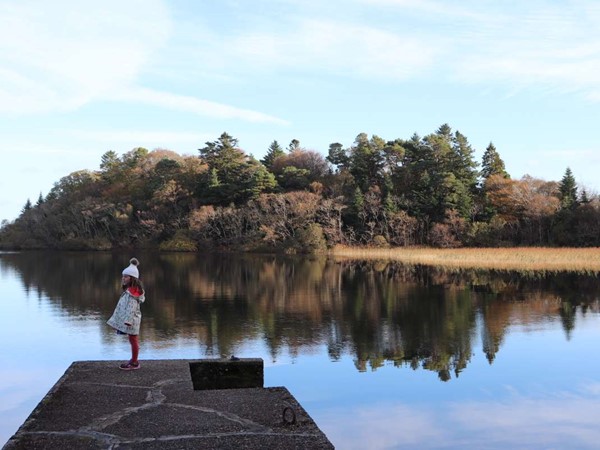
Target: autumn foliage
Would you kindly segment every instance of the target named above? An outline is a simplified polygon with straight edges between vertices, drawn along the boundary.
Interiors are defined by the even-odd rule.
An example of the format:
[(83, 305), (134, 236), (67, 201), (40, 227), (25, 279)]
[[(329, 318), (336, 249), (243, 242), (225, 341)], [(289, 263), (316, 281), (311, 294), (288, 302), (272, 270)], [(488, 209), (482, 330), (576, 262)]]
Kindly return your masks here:
[(20, 216), (12, 224), (4, 220), (0, 233), (0, 248), (13, 249), (45, 248), (102, 250), (126, 247), (148, 247), (171, 251), (197, 251), (201, 249), (301, 252), (321, 252), (335, 245), (386, 247), (431, 246), (443, 248), (521, 246), (600, 246), (600, 207), (598, 198), (577, 185), (569, 168), (561, 181), (545, 181), (529, 176), (511, 180), (496, 148), (491, 143), (483, 155), (481, 168), (466, 137), (445, 124), (432, 134), (390, 141), (361, 133), (348, 149), (338, 143), (330, 144), (328, 156), (302, 147), (295, 139), (285, 151), (275, 140), (261, 162), (241, 150), (236, 139), (226, 133), (199, 150), (198, 156), (183, 156), (169, 150), (136, 148), (120, 156), (111, 150), (102, 155), (99, 171), (80, 170), (59, 179), (49, 193), (33, 204), (28, 199)]

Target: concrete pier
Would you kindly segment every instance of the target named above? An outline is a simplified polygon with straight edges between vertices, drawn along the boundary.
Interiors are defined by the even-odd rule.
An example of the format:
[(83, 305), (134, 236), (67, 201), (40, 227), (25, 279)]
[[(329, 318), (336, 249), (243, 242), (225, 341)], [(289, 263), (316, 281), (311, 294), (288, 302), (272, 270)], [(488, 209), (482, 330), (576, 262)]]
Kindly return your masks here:
[(25, 449), (275, 449), (334, 449), (332, 444), (287, 389), (283, 387), (235, 387), (235, 377), (230, 377), (225, 389), (204, 389), (192, 376), (194, 370), (211, 383), (210, 373), (232, 372), (238, 375), (240, 371), (249, 370), (254, 374), (254, 384), (262, 381), (262, 359), (258, 371), (255, 359), (233, 361), (221, 360), (206, 372), (201, 370), (202, 360), (154, 360), (141, 362), (141, 369), (132, 371), (119, 370), (117, 361), (86, 361), (74, 362), (34, 410), (29, 417), (3, 448), (4, 450)]

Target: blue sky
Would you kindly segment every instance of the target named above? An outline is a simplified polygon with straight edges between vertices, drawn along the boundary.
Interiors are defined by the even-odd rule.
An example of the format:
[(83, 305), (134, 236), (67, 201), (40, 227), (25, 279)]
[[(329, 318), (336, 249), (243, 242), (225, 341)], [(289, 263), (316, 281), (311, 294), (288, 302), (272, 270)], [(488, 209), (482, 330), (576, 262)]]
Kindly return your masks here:
[(122, 154), (135, 147), (166, 148), (182, 154), (198, 155), (197, 149), (226, 131), (238, 139), (242, 149), (260, 158), (274, 139), (285, 147), (295, 138), (306, 148), (326, 153), (330, 143), (339, 142), (348, 148), (361, 131), (388, 140), (432, 133), (444, 122), (468, 137), (479, 161), (490, 140), (494, 143), (513, 179), (527, 174), (547, 180), (560, 180), (569, 166), (580, 185), (599, 193), (600, 141), (597, 132), (600, 115), (600, 2), (593, 0), (455, 0), (250, 0), (127, 0), (81, 1), (1, 0), (0, 5), (0, 123), (2, 163), (0, 167), (0, 219), (14, 220), (29, 197), (33, 202), (63, 176), (80, 169), (98, 170), (101, 155), (110, 149)]

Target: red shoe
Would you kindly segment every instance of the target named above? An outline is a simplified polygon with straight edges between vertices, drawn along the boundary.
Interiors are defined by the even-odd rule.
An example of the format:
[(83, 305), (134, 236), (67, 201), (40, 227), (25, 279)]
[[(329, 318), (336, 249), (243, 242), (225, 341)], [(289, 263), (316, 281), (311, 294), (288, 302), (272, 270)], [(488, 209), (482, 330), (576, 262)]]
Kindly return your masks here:
[(120, 365), (119, 368), (123, 370), (136, 370), (140, 368), (140, 366), (139, 362), (134, 363), (130, 361), (130, 362), (125, 363)]

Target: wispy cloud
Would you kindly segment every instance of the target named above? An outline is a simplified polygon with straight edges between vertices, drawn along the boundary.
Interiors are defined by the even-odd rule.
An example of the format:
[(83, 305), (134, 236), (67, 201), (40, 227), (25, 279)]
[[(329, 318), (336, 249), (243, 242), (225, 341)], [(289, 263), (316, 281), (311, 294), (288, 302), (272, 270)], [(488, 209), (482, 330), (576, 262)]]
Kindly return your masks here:
[(353, 79), (361, 81), (401, 81), (415, 78), (431, 67), (438, 55), (444, 51), (445, 43), (431, 41), (425, 36), (408, 32), (404, 33), (343, 19), (335, 20), (319, 15), (308, 15), (309, 11), (300, 7), (295, 16), (284, 17), (273, 27), (267, 27), (262, 21), (246, 23), (243, 29), (234, 28), (225, 36), (213, 24), (208, 24), (200, 31), (188, 24), (182, 32), (189, 52), (187, 65), (182, 69), (180, 60), (169, 60), (166, 64), (191, 73), (205, 72), (209, 67), (213, 75), (203, 75), (212, 78), (224, 75), (244, 80), (268, 77), (286, 77), (296, 79), (304, 77), (322, 80), (328, 77), (336, 79)]
[(288, 34), (270, 34), (263, 32), (249, 33), (236, 37), (224, 45), (233, 50), (237, 57), (248, 61), (258, 61), (261, 68), (271, 70), (276, 69), (299, 72), (320, 72), (346, 77), (405, 79), (415, 76), (431, 64), (438, 49), (409, 34), (400, 34), (359, 24), (345, 23), (323, 20), (307, 19), (298, 21)]
[(450, 402), (444, 403), (434, 402), (429, 405), (423, 401), (415, 405), (408, 403), (362, 405), (346, 410), (331, 410), (317, 418), (318, 423), (337, 446), (347, 449), (432, 448), (488, 448), (492, 449), (513, 448), (574, 448), (589, 449), (596, 448), (600, 435), (595, 419), (600, 411), (597, 395), (598, 387), (592, 384), (589, 388), (583, 387), (573, 392), (540, 392), (523, 395), (508, 386), (503, 399), (464, 400), (457, 403)]
[[(467, 1), (450, 5), (446, 2), (427, 0), (364, 0), (369, 4), (395, 6), (400, 10), (420, 10), (431, 15), (431, 23), (441, 18), (462, 19), (452, 27), (452, 35), (440, 34), (438, 39), (446, 41), (446, 59), (435, 62), (445, 66), (455, 81), (481, 84), (500, 83), (512, 90), (527, 87), (563, 92), (580, 92), (584, 97), (594, 101), (600, 100), (600, 80), (597, 75), (600, 71), (600, 8), (597, 3), (586, 0), (578, 0), (570, 2), (553, 2), (546, 0), (535, 0), (530, 2), (502, 3), (495, 4)], [(430, 32), (435, 34), (436, 27), (429, 27)]]
[[(93, 101), (111, 99), (139, 102), (211, 117), (287, 125), (287, 120), (266, 113), (209, 100), (142, 87), (140, 80), (151, 67), (157, 73), (168, 72), (168, 68), (155, 66), (157, 60), (167, 60), (175, 70), (191, 66), (194, 73), (209, 71), (224, 78), (285, 74), (402, 81), (433, 75), (445, 81), (505, 86), (509, 90), (531, 87), (562, 92), (577, 92), (591, 101), (600, 101), (600, 8), (591, 0), (576, 0), (566, 3), (543, 0), (491, 4), (468, 0), (451, 4), (437, 0), (356, 0), (348, 4), (348, 13), (333, 19), (318, 2), (281, 2), (277, 5), (287, 5), (282, 17), (260, 17), (251, 7), (238, 4), (226, 12), (243, 17), (241, 27), (234, 26), (224, 35), (221, 22), (196, 19), (174, 25), (168, 4), (160, 0), (120, 2), (113, 0), (91, 5), (65, 0), (43, 3), (32, 0), (8, 0), (0, 4), (0, 113), (17, 114), (74, 110)], [(266, 12), (276, 5), (263, 1), (262, 7)], [(175, 42), (177, 51), (168, 50)]]
[(160, 0), (132, 0), (125, 3), (113, 0), (93, 4), (66, 0), (39, 2), (31, 0), (17, 1), (8, 0), (0, 3), (0, 112), (16, 114), (73, 110), (93, 100), (102, 98), (114, 89), (134, 82), (151, 54), (165, 43), (170, 27), (168, 12)]
[(75, 110), (91, 102), (117, 99), (179, 110), (216, 118), (233, 118), (253, 122), (288, 124), (285, 120), (259, 112), (188, 96), (178, 95), (140, 87), (139, 79), (150, 64), (151, 57), (166, 46), (173, 26), (166, 5), (160, 0), (135, 0), (124, 2), (112, 0), (91, 4), (66, 0), (41, 3), (33, 0), (14, 1), (10, 0), (0, 4), (0, 113), (13, 115)]
[(149, 142), (162, 143), (166, 142), (175, 143), (201, 143), (210, 139), (215, 136), (205, 133), (158, 131), (132, 130), (125, 131), (104, 130), (62, 130), (62, 133), (78, 139), (89, 140), (97, 142), (108, 142), (112, 144), (120, 143), (141, 142)]
[(443, 427), (435, 426), (437, 414), (424, 408), (415, 408), (410, 405), (396, 404), (394, 405), (366, 405), (348, 410), (331, 410), (325, 415), (319, 416), (318, 422), (337, 447), (347, 449), (387, 449), (399, 447), (400, 442), (405, 448), (426, 448), (422, 443), (427, 442), (432, 444), (430, 448), (443, 441), (445, 434)]
[(483, 20), (486, 16), (476, 11), (477, 8), (469, 7), (468, 2), (447, 2), (432, 0), (357, 0), (358, 2), (372, 6), (379, 6), (399, 8), (405, 10), (421, 12), (438, 16), (442, 16), (448, 19), (465, 18)]
[(203, 23), (202, 30), (190, 26), (185, 40), (195, 60), (221, 74), (250, 76), (264, 74), (312, 75), (317, 76), (330, 75), (341, 78), (359, 78), (369, 81), (385, 79), (400, 82), (428, 77), (444, 82), (501, 87), (512, 93), (523, 88), (533, 88), (548, 92), (575, 92), (592, 101), (600, 99), (600, 83), (597, 76), (600, 71), (600, 7), (588, 0), (557, 2), (546, 0), (533, 0), (529, 2), (483, 2), (471, 0), (450, 3), (437, 0), (356, 0), (347, 4), (347, 8), (334, 18), (326, 14), (327, 6), (320, 7), (313, 2), (284, 2), (290, 7), (278, 19), (258, 18), (250, 10), (238, 5), (235, 12), (244, 19), (225, 36), (217, 28), (220, 24)]
[(471, 48), (455, 68), (456, 77), (460, 80), (482, 82), (498, 81), (512, 85), (553, 89), (560, 92), (578, 91), (593, 101), (600, 89), (600, 81), (597, 75), (600, 70), (600, 16), (593, 16), (582, 17), (583, 9), (576, 14), (562, 11), (539, 15), (535, 10), (520, 16), (508, 17), (490, 31), (485, 29), (485, 23), (474, 26), (472, 35), (464, 39), (463, 44), (467, 45), (467, 39), (475, 39), (479, 42)]
[(251, 122), (261, 122), (272, 123), (280, 125), (288, 125), (289, 121), (256, 111), (241, 108), (188, 96), (173, 94), (140, 87), (133, 87), (128, 89), (122, 90), (114, 93), (111, 97), (118, 100), (149, 104), (171, 109), (219, 118), (232, 119), (239, 119)]

